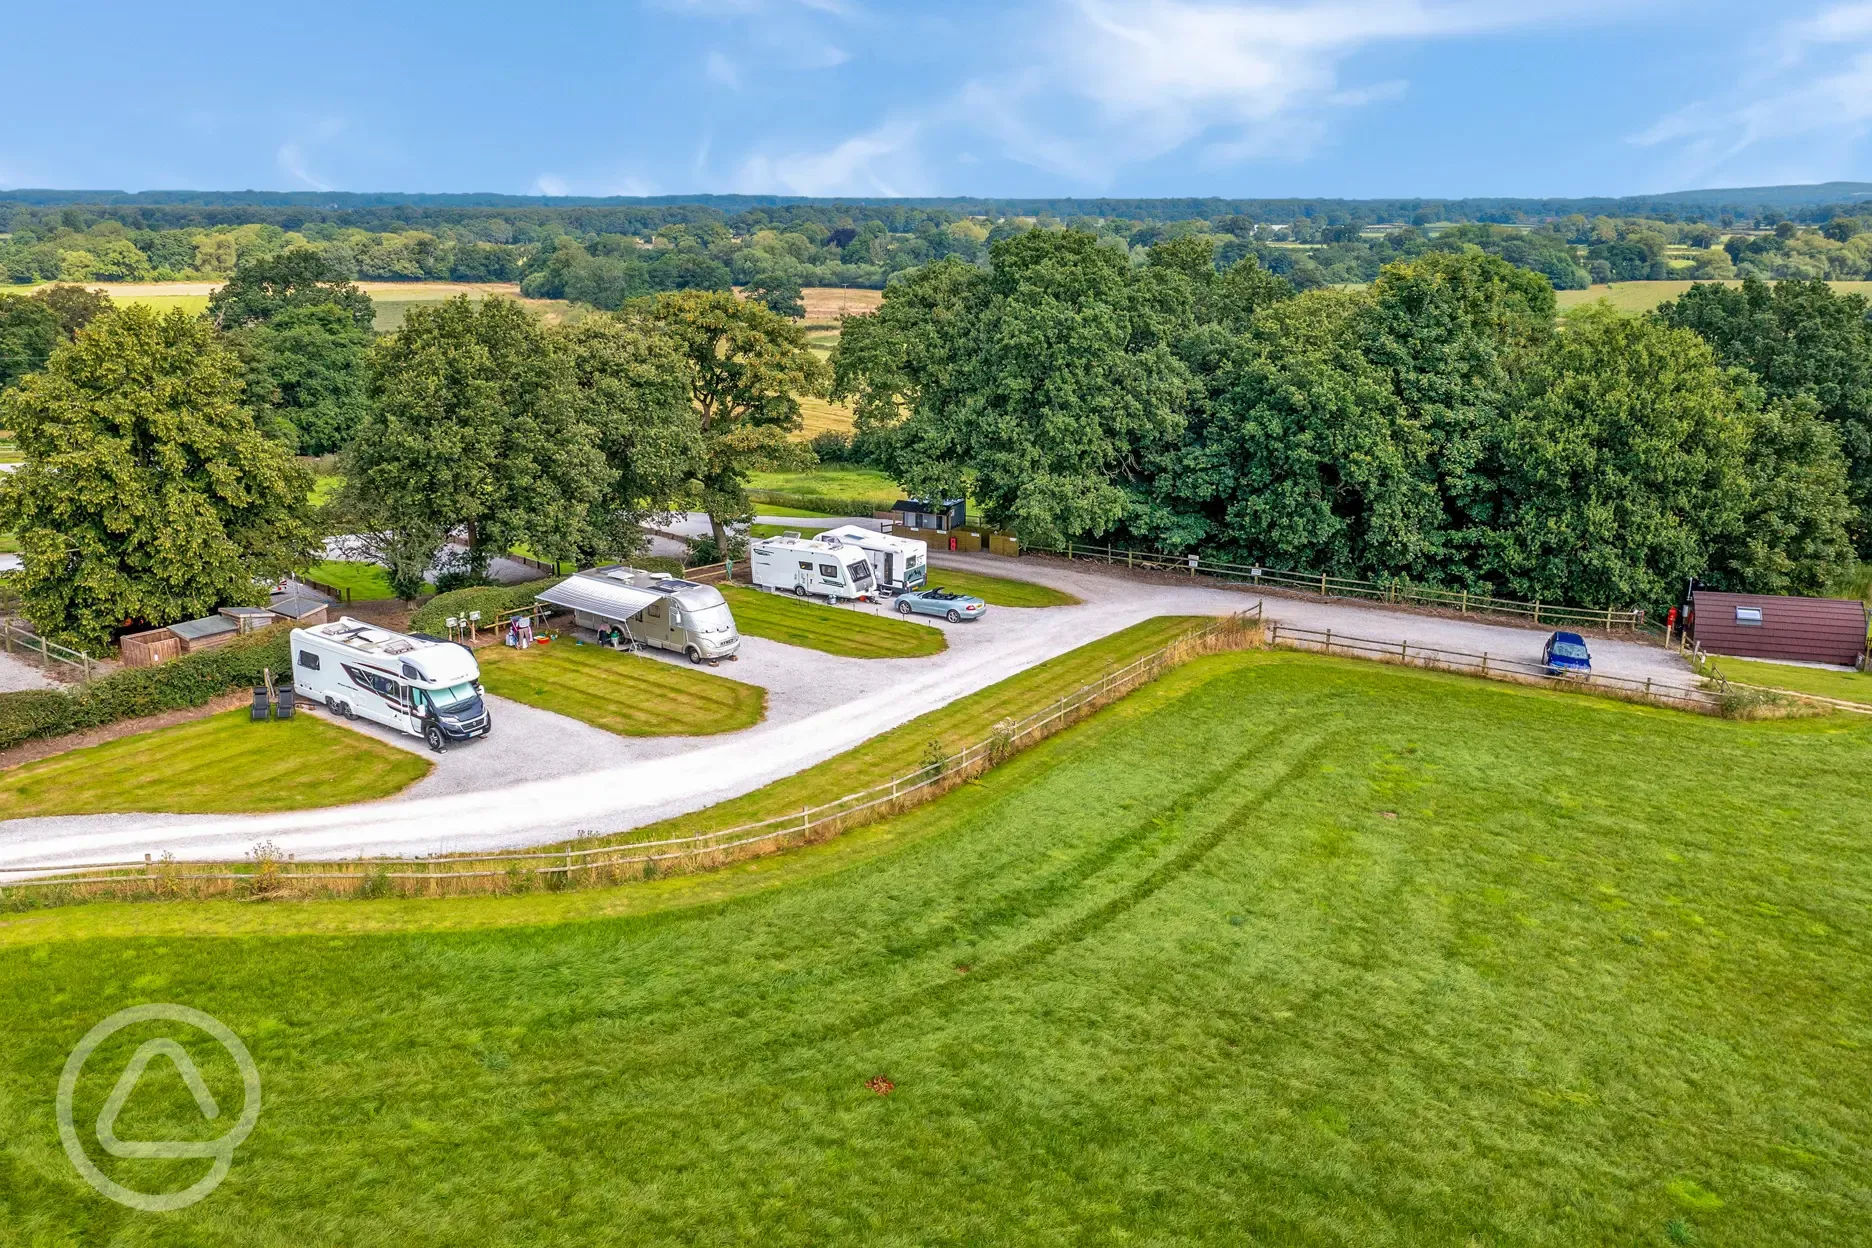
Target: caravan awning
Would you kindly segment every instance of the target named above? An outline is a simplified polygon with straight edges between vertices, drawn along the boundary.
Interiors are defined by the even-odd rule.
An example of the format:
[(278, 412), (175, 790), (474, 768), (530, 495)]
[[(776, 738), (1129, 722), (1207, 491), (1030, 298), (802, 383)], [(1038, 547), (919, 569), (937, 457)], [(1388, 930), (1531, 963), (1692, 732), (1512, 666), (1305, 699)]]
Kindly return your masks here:
[(658, 593), (625, 585), (609, 578), (575, 575), (536, 595), (539, 601), (619, 622), (630, 619), (664, 596)]

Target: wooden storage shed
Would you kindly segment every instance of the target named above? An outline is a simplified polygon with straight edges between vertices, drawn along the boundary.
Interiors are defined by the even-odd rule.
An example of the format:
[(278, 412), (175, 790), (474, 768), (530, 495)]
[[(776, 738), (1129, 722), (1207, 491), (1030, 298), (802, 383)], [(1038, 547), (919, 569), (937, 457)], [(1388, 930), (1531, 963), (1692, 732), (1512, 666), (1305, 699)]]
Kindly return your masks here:
[(150, 667), (179, 657), (183, 652), (182, 641), (166, 627), (133, 634), (126, 634), (119, 639), (120, 657), (126, 667)]
[(239, 635), (240, 630), (236, 620), (224, 615), (215, 615), (169, 625), (168, 631), (180, 640), (183, 653), (190, 653), (224, 644)]
[(1708, 653), (1740, 657), (1789, 660), (1853, 666), (1867, 650), (1868, 619), (1866, 604), (1856, 599), (1831, 599), (1725, 593), (1698, 589), (1692, 593), (1689, 635)]

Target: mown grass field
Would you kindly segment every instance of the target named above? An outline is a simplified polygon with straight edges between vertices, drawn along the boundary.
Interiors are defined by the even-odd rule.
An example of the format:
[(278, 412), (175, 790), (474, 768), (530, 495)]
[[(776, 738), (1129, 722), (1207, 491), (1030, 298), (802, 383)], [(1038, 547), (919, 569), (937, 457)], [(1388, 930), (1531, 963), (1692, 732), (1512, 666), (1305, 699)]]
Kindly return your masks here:
[(854, 427), (855, 413), (849, 404), (833, 402), (803, 395), (799, 400), (802, 418), (802, 428), (793, 435), (797, 440), (808, 440), (824, 431), (850, 433)]
[(695, 736), (734, 731), (750, 727), (764, 718), (766, 694), (760, 687), (642, 656), (591, 645), (576, 645), (566, 638), (524, 651), (495, 646), (476, 651), (485, 688), (496, 695), (577, 719), (623, 736)]
[[(884, 474), (869, 468), (838, 465), (823, 465), (814, 469), (797, 472), (758, 472), (750, 474), (749, 488), (801, 495), (816, 495), (830, 498), (881, 503), (886, 506), (903, 496), (901, 489)], [(756, 512), (760, 511), (762, 504), (755, 502)]]
[[(1622, 282), (1593, 286), (1585, 290), (1556, 291), (1557, 306), (1563, 311), (1604, 299), (1620, 311), (1633, 314), (1649, 311), (1666, 301), (1678, 298), (1695, 283), (1687, 280)], [(1833, 281), (1828, 284), (1838, 293), (1858, 293), (1872, 295), (1872, 281)], [(1724, 285), (1739, 286), (1741, 281), (1725, 281)]]
[(898, 658), (927, 656), (946, 650), (946, 639), (939, 628), (904, 621), (863, 610), (846, 609), (744, 587), (721, 585), (740, 633), (841, 656), (863, 658)]
[(1839, 671), (1741, 659), (1722, 656), (1712, 656), (1713, 663), (1723, 676), (1730, 680), (1823, 697), (1872, 705), (1872, 673)]
[(0, 820), (39, 816), (124, 812), (215, 813), (285, 811), (366, 801), (392, 795), (428, 774), (432, 764), (420, 756), (302, 713), (286, 721), (252, 722), (245, 708), (72, 751), (0, 772)]
[(356, 601), (390, 600), (396, 596), (389, 583), (387, 570), (380, 565), (355, 561), (326, 560), (312, 564), (304, 575), (335, 589), (350, 591), (350, 599)]
[[(367, 934), (340, 925), (379, 903), (100, 906), (0, 919), (0, 1000), (11, 1042), (0, 1054), (0, 1211), (23, 1243), (455, 1244), (459, 1243), (908, 1244), (1162, 1243), (1804, 1246), (1862, 1241), (1872, 1147), (1868, 820), (1872, 799), (1850, 778), (1872, 735), (1856, 718), (1741, 723), (1316, 656), (1258, 653), (1203, 659), (932, 805), (824, 846), (713, 876), (617, 889), (633, 912), (553, 925), (581, 895), (383, 903), (399, 917), (503, 911), (522, 927)], [(246, 1039), (266, 1084), (265, 1112), (220, 1191), (193, 1208), (153, 1219), (95, 1197), (65, 1162), (48, 1106), (69, 1048), (100, 1017), (148, 999), (204, 1008)], [(151, 1076), (122, 1120), (141, 1139), (203, 1132), (188, 1094)], [(78, 1089), (76, 1119), (90, 1123), (143, 1029), (99, 1050)], [(182, 1186), (206, 1163), (103, 1160), (150, 1191)], [(225, 1064), (203, 1063), (224, 1106), (240, 1104)], [(247, 934), (188, 935), (195, 915)]]
[(991, 606), (1023, 608), (1042, 608), (1077, 604), (1081, 600), (1063, 591), (1035, 583), (930, 565), (926, 573), (926, 584), (932, 588), (943, 588), (978, 597)]

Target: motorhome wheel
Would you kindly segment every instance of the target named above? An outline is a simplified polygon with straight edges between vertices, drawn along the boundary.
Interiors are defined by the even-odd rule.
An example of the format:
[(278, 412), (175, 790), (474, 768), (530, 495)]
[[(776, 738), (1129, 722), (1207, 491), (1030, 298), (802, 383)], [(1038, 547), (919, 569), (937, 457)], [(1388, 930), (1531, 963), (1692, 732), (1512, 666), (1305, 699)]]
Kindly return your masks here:
[(439, 725), (432, 721), (427, 726), (425, 732), (425, 738), (430, 749), (438, 753), (444, 752), (446, 745), (445, 737)]
[(691, 646), (686, 649), (686, 654), (692, 665), (700, 665), (702, 661), (702, 656), (698, 648)]

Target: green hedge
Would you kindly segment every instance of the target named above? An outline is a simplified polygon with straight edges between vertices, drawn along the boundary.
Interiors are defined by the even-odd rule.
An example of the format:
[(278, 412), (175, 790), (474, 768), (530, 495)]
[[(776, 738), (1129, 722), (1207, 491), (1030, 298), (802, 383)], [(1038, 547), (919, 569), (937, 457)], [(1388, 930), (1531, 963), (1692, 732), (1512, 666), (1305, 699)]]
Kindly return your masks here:
[(534, 596), (565, 579), (555, 576), (511, 586), (475, 586), (438, 595), (416, 611), (412, 618), (411, 631), (445, 636), (447, 617), (481, 611), (483, 626), (491, 626), (496, 612), (528, 605)]
[(200, 706), (231, 690), (261, 684), (264, 669), (271, 667), (277, 680), (290, 680), (289, 627), (281, 625), (151, 668), (126, 668), (71, 690), (34, 690), (0, 693), (0, 750), (28, 740), (59, 736), (137, 717)]

